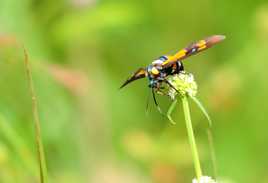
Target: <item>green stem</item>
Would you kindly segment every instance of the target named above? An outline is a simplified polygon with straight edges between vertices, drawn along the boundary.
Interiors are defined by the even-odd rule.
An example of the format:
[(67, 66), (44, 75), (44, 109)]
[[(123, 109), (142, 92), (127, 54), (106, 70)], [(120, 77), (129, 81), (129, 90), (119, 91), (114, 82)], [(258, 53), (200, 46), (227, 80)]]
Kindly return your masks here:
[(217, 179), (217, 171), (218, 173), (217, 169), (216, 156), (214, 145), (212, 132), (210, 127), (209, 129), (208, 127), (207, 132), (207, 133), (209, 145), (210, 152), (212, 165), (214, 176), (215, 179)]
[(40, 179), (40, 183), (47, 183), (48, 181), (47, 170), (45, 156), (44, 149), (41, 137), (41, 131), (39, 114), (38, 112), (37, 99), (34, 88), (33, 80), (28, 55), (26, 50), (24, 47), (24, 57), (25, 55), (24, 63), (25, 65), (27, 78), (29, 86), (30, 93), (32, 100), (32, 109), (34, 121), (35, 137), (37, 149), (37, 153), (39, 166)]
[(197, 179), (199, 181), (202, 176), (202, 172), (199, 157), (196, 144), (193, 130), (191, 120), (190, 111), (187, 96), (184, 96), (180, 98), (182, 98), (183, 108), (184, 113), (185, 117), (187, 131), (190, 145), (192, 153), (194, 163)]

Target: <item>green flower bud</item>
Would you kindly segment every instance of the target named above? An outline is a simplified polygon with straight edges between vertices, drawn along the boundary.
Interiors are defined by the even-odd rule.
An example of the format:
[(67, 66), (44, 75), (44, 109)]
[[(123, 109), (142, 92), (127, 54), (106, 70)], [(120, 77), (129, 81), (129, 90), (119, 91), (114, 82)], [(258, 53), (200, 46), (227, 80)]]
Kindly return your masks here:
[(172, 86), (172, 87), (169, 85), (165, 83), (163, 87), (158, 93), (165, 95), (168, 95), (172, 99), (174, 100), (178, 93), (182, 96), (188, 95), (192, 97), (196, 96), (198, 87), (197, 86), (196, 82), (195, 82), (193, 74), (183, 71), (178, 74), (173, 75), (168, 77), (167, 80)]

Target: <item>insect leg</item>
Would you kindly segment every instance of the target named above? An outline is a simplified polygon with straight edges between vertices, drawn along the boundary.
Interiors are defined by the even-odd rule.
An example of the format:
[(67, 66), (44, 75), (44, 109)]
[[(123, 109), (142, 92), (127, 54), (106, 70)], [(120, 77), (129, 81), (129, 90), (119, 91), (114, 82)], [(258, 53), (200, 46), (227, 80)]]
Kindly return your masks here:
[(178, 90), (166, 79), (163, 80), (172, 88), (179, 94), (180, 94)]
[(154, 102), (158, 110), (161, 114), (163, 114), (162, 111), (157, 102), (154, 90), (152, 87), (152, 93)]
[(173, 101), (169, 108), (167, 113), (167, 117), (171, 123), (175, 125), (177, 123), (175, 122), (174, 122), (171, 116), (171, 114), (173, 111), (177, 103), (177, 99), (173, 100)]
[(147, 96), (146, 107), (146, 113), (148, 116), (150, 104), (150, 89)]
[(180, 71), (184, 71), (184, 67), (182, 62), (180, 61), (179, 61), (175, 64), (177, 64), (177, 73), (182, 72)]

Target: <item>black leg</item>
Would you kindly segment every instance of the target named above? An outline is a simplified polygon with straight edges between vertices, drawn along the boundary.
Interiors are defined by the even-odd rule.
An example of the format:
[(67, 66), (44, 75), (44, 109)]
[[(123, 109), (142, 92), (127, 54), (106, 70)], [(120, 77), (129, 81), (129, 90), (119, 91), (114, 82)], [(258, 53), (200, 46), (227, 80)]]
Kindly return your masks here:
[(164, 81), (172, 88), (179, 94), (180, 94), (178, 90), (166, 79)]
[(149, 90), (146, 103), (146, 113), (147, 115), (149, 111), (150, 99), (150, 90)]
[(157, 102), (154, 90), (152, 87), (152, 93), (154, 102), (158, 110), (161, 114), (163, 114), (162, 111)]

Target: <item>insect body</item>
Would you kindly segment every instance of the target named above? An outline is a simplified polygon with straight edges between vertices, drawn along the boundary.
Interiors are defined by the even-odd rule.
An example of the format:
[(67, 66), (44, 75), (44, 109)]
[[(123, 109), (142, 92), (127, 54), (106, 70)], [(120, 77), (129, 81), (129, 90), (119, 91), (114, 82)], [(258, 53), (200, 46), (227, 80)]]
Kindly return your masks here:
[(160, 58), (152, 62), (146, 69), (147, 76), (149, 80), (149, 86), (150, 88), (159, 89), (162, 82), (163, 82), (167, 81), (165, 80), (167, 76), (179, 73), (179, 72), (184, 70), (182, 63), (178, 60), (168, 67), (163, 67), (163, 63), (168, 60), (169, 57), (167, 56), (161, 56)]
[(183, 63), (182, 65), (182, 60), (186, 59), (186, 58), (202, 51), (208, 48), (209, 48), (225, 39), (225, 36), (221, 35), (214, 35), (204, 39), (200, 40), (177, 52), (175, 55), (171, 56), (162, 56), (155, 60), (148, 66), (145, 68), (140, 68), (130, 77), (124, 82), (120, 88), (124, 87), (130, 83), (136, 80), (146, 77), (149, 79), (149, 84), (148, 86), (152, 89), (154, 100), (156, 104), (157, 105), (154, 94), (154, 91), (158, 91), (160, 89), (162, 82), (168, 83), (167, 84), (171, 87), (173, 86), (167, 81), (167, 77), (171, 75), (177, 74), (182, 71), (184, 70)]

